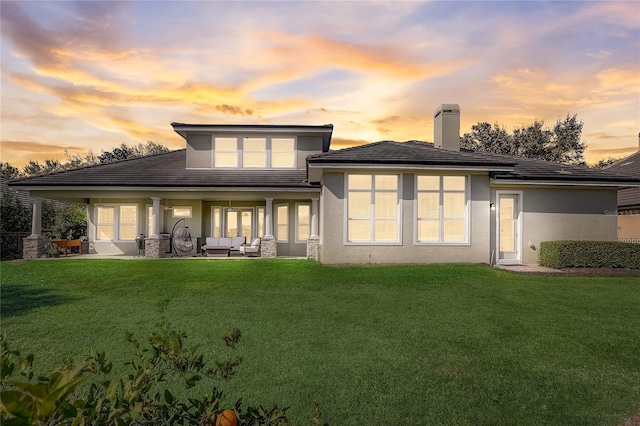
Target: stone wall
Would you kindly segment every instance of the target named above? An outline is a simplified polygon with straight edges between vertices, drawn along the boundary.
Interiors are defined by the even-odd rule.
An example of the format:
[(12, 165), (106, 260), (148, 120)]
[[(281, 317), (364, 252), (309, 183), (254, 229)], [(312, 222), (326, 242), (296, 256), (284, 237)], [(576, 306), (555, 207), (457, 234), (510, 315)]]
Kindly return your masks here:
[(168, 235), (161, 235), (158, 237), (151, 237), (145, 239), (145, 257), (150, 258), (164, 258), (169, 256), (172, 254), (168, 253), (169, 249), (169, 245), (170, 241)]
[(50, 240), (46, 237), (42, 236), (30, 236), (23, 239), (23, 258), (28, 259), (43, 258), (48, 256), (46, 250)]
[(319, 248), (320, 242), (320, 238), (318, 237), (310, 237), (307, 241), (307, 258), (312, 259), (317, 261), (318, 259)]
[(266, 238), (266, 237), (262, 239), (261, 246), (261, 258), (275, 258), (277, 255), (277, 249), (276, 242), (274, 238)]

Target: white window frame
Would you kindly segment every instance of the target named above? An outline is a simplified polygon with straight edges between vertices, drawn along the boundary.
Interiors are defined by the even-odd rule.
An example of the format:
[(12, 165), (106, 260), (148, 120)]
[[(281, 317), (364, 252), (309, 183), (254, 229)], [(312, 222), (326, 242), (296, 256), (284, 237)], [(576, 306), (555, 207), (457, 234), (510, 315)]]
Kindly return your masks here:
[(266, 225), (265, 221), (266, 213), (266, 206), (257, 206), (255, 216), (255, 224), (256, 236), (261, 238), (265, 237), (264, 236)]
[[(387, 173), (373, 172), (371, 173), (344, 173), (344, 191), (345, 195), (344, 199), (343, 240), (343, 245), (366, 245), (393, 246), (402, 245), (402, 205), (403, 183), (403, 173)], [(371, 232), (372, 240), (361, 240), (349, 241), (349, 204), (349, 192), (348, 181), (350, 175), (359, 175), (370, 176), (372, 180), (372, 185), (371, 190), (355, 190), (352, 192), (363, 192), (370, 191), (372, 195), (372, 201), (375, 200), (375, 176), (394, 176), (397, 178), (396, 202), (397, 213), (396, 211), (397, 240), (393, 241), (392, 240), (378, 241), (375, 240), (375, 202), (373, 201), (370, 206), (371, 210), (370, 219)], [(382, 190), (379, 192), (393, 192), (389, 190)]]
[[(211, 237), (221, 237), (223, 233), (223, 206), (211, 206)], [(216, 217), (215, 213), (218, 209), (218, 222), (216, 225)], [(218, 230), (217, 236), (215, 230), (217, 224)]]
[[(290, 225), (290, 219), (289, 221), (290, 213), (290, 207), (288, 203), (281, 203), (279, 204), (274, 204), (273, 206), (275, 217), (275, 235), (274, 235), (277, 243), (289, 243)], [(281, 239), (279, 230), (280, 220), (279, 207), (286, 207), (287, 211), (286, 218), (286, 223), (287, 227), (286, 232), (286, 239)]]
[[(416, 174), (414, 177), (414, 245), (459, 246), (470, 246), (471, 221), (470, 194), (471, 176), (458, 174), (449, 175)], [(443, 177), (453, 177), (465, 177), (465, 187), (464, 192), (465, 196), (464, 219), (465, 235), (463, 241), (443, 241), (444, 211), (443, 202), (444, 192), (450, 192), (459, 193), (462, 191), (455, 191), (451, 190), (445, 191), (443, 187)], [(418, 186), (418, 176), (424, 176), (439, 177), (440, 184), (437, 192), (439, 195), (439, 241), (419, 241), (418, 236), (418, 228), (420, 219), (418, 215), (418, 196), (420, 192), (433, 193), (437, 191), (419, 191)]]
[[(246, 136), (212, 135), (211, 148), (211, 161), (212, 169), (230, 170), (237, 170), (241, 169), (252, 170), (296, 170), (298, 167), (298, 141), (297, 136), (285, 135), (280, 135), (262, 136), (258, 135)], [(257, 139), (266, 139), (266, 163), (265, 167), (244, 167), (244, 138)], [(236, 139), (236, 151), (237, 155), (236, 162), (237, 166), (233, 167), (221, 166), (216, 166), (216, 138), (223, 139)], [(278, 139), (287, 139), (293, 141), (293, 165), (285, 167), (274, 167), (272, 160), (273, 155), (272, 142)], [(220, 151), (223, 153), (229, 153), (233, 151)]]
[[(135, 203), (103, 203), (94, 206), (95, 229), (94, 240), (104, 242), (104, 241), (119, 242), (134, 242), (136, 237), (139, 235), (140, 221), (140, 214), (139, 205)], [(124, 206), (131, 206), (136, 207), (136, 211), (135, 236), (130, 239), (122, 239), (120, 236), (121, 233), (120, 208)], [(100, 226), (99, 221), (98, 208), (114, 208), (114, 224), (113, 222), (114, 239), (99, 239), (98, 227)]]
[[(306, 243), (311, 235), (312, 229), (311, 231), (312, 208), (311, 203), (295, 203), (295, 243)], [(309, 234), (301, 238), (301, 235), (299, 235), (299, 207), (306, 206), (309, 210), (308, 220)]]
[(153, 205), (151, 204), (146, 204), (145, 209), (145, 221), (147, 233), (146, 236), (149, 237), (153, 232)]
[[(171, 208), (172, 214), (172, 218), (181, 218), (179, 219), (186, 218), (192, 218), (193, 213), (193, 209), (192, 206), (172, 206)], [(184, 215), (185, 214), (177, 214), (175, 211), (179, 209), (184, 209), (188, 210), (188, 214)]]

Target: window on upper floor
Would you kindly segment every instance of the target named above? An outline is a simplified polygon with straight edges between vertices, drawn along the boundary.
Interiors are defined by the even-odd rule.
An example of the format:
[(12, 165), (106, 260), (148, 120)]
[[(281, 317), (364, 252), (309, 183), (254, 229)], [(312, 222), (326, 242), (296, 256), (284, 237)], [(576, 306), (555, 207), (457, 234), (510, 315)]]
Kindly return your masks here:
[(260, 169), (291, 169), (296, 168), (296, 138), (276, 137), (213, 137), (212, 163), (215, 168), (237, 168)]

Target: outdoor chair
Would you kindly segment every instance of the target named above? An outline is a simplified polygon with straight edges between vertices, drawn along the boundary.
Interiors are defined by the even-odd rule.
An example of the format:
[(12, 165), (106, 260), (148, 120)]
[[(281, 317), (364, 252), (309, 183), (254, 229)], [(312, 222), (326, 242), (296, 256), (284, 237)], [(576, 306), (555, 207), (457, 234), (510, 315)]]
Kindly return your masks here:
[(250, 257), (259, 255), (260, 253), (261, 243), (261, 239), (260, 238), (256, 238), (252, 241), (251, 245), (241, 245), (239, 249), (239, 250), (242, 255), (246, 255)]

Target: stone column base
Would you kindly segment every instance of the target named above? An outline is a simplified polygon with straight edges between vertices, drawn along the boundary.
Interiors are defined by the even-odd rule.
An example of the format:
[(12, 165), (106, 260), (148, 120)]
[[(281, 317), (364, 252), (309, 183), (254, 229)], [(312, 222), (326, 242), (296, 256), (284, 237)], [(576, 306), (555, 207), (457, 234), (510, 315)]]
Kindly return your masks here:
[(160, 235), (157, 237), (153, 237), (145, 238), (145, 257), (150, 258), (164, 258), (169, 256), (172, 254), (168, 253), (169, 249), (169, 235)]
[(47, 246), (50, 242), (49, 238), (39, 235), (32, 235), (23, 239), (23, 258), (26, 259), (44, 258), (47, 257)]
[(270, 238), (264, 237), (261, 242), (261, 258), (277, 258), (277, 248), (275, 238), (271, 237)]
[(307, 241), (307, 258), (312, 259), (317, 261), (319, 252), (320, 238), (318, 237), (310, 237)]

